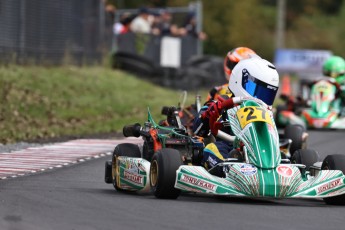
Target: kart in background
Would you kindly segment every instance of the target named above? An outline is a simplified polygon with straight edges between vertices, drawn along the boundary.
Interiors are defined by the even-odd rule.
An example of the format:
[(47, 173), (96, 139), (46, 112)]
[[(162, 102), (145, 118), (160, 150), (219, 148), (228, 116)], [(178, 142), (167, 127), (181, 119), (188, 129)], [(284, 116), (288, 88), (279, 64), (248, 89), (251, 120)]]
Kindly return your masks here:
[(284, 126), (290, 124), (297, 124), (302, 126), (308, 129), (345, 129), (345, 118), (341, 116), (342, 110), (340, 102), (340, 99), (336, 97), (338, 91), (337, 86), (331, 82), (333, 79), (328, 78), (324, 78), (317, 81), (311, 86), (310, 94), (310, 98), (306, 104), (310, 106), (282, 106), (278, 107), (276, 115), (276, 119), (278, 126)]
[(229, 158), (208, 170), (201, 166), (201, 161), (204, 144), (202, 139), (188, 135), (185, 128), (181, 125), (174, 127), (158, 126), (148, 112), (148, 120), (143, 127), (139, 124), (124, 127), (124, 136), (143, 137), (144, 143), (142, 147), (128, 143), (117, 145), (111, 159), (105, 162), (105, 183), (112, 183), (116, 190), (123, 191), (152, 191), (157, 198), (163, 198), (176, 199), (183, 192), (192, 192), (205, 193), (223, 196), (257, 197), (280, 198), (323, 198), (327, 204), (345, 204), (345, 155), (328, 155), (323, 162), (314, 162), (318, 158), (316, 152), (310, 149), (301, 149), (296, 151), (290, 160), (283, 157), (280, 149), (279, 136), (272, 113), (263, 102), (256, 99), (245, 101), (241, 105), (228, 110), (227, 115), (232, 128), (236, 136), (230, 136), (223, 132), (219, 131), (218, 137), (234, 143), (236, 154), (232, 154), (233, 158)]

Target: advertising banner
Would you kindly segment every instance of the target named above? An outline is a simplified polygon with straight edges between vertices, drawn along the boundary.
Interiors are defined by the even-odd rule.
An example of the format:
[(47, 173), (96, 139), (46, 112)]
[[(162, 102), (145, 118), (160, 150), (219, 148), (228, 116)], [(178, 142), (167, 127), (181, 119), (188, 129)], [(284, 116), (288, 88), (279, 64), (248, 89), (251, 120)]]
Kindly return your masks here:
[(332, 52), (328, 50), (310, 50), (304, 49), (306, 50), (300, 49), (277, 49), (275, 54), (274, 63), (279, 73), (295, 73), (298, 75), (322, 75), (322, 66), (325, 60), (331, 56), (332, 56)]

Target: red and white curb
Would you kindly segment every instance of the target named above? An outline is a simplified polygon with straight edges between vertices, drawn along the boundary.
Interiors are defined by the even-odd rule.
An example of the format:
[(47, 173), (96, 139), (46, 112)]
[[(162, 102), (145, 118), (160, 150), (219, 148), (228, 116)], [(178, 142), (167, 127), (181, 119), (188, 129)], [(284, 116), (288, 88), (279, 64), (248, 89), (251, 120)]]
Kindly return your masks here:
[(111, 139), (82, 139), (74, 140), (62, 143), (59, 143), (37, 147), (32, 147), (8, 153), (0, 153), (0, 180), (3, 179), (13, 178), (26, 175), (45, 171), (50, 169), (59, 168), (76, 163), (111, 155), (116, 145), (123, 143), (132, 143), (137, 144), (142, 143), (142, 139), (138, 138), (128, 138), (119, 140)]

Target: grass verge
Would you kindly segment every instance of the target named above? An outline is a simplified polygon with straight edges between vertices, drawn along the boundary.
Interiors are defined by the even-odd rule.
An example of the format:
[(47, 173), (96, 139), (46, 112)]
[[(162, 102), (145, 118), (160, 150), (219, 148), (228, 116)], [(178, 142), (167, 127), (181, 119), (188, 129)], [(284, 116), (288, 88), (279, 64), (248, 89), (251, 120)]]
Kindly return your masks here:
[[(160, 113), (163, 105), (177, 105), (182, 92), (159, 87), (123, 72), (100, 67), (60, 67), (46, 68), (34, 66), (28, 67), (16, 66), (0, 67), (0, 142), (5, 143), (42, 138), (51, 138), (69, 135), (84, 135), (111, 132), (121, 132), (124, 125), (138, 122), (142, 124), (147, 117), (148, 106), (157, 122), (164, 117)], [(188, 103), (192, 103), (196, 94), (195, 92), (189, 92)], [(204, 90), (201, 95), (206, 95)]]

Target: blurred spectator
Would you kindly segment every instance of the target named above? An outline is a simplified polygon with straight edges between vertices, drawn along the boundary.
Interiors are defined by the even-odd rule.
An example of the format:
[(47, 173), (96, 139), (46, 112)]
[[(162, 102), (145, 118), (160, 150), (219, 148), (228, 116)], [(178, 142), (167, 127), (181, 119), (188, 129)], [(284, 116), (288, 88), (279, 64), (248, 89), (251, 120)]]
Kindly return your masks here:
[(151, 33), (151, 25), (150, 16), (148, 8), (144, 7), (141, 7), (138, 12), (138, 16), (134, 18), (130, 25), (130, 29), (132, 32), (139, 33)]
[(197, 31), (196, 22), (197, 22), (196, 20), (195, 13), (193, 12), (189, 12), (191, 13), (187, 14), (184, 25), (184, 28), (181, 30), (180, 34), (183, 35), (190, 35), (196, 37), (201, 40), (205, 40), (207, 37), (206, 33), (205, 33), (201, 31)]
[(158, 26), (158, 27), (160, 31), (160, 35), (165, 36), (169, 36), (167, 35), (174, 36), (178, 36), (180, 35), (178, 26), (176, 24), (172, 24), (172, 17), (171, 13), (167, 10), (162, 10), (160, 13), (160, 22)]
[(114, 27), (113, 25), (113, 30), (114, 34), (119, 35), (117, 34), (122, 34), (126, 33), (130, 31), (130, 27), (132, 20), (133, 22), (134, 16), (129, 13), (130, 12), (126, 12), (121, 15), (120, 20), (119, 22), (115, 22)]
[(161, 34), (160, 29), (161, 20), (161, 16), (159, 12), (152, 12), (152, 17), (153, 17), (151, 26), (151, 30), (152, 34), (156, 35), (160, 35)]
[[(104, 10), (105, 10), (104, 14), (105, 18), (104, 17), (105, 22), (104, 33), (103, 32), (104, 37), (104, 41), (105, 43), (109, 42), (109, 46), (113, 36), (113, 30), (112, 32), (114, 18), (115, 18), (116, 7), (114, 5), (108, 4), (106, 4)], [(90, 31), (90, 33), (94, 33), (94, 29), (90, 28), (87, 29), (89, 30), (92, 30), (92, 32)], [(104, 3), (105, 5), (105, 0)]]
[(105, 7), (105, 22), (106, 26), (112, 26), (115, 16), (116, 8), (114, 5), (108, 4)]

